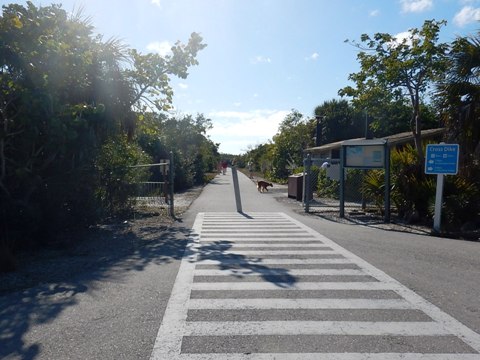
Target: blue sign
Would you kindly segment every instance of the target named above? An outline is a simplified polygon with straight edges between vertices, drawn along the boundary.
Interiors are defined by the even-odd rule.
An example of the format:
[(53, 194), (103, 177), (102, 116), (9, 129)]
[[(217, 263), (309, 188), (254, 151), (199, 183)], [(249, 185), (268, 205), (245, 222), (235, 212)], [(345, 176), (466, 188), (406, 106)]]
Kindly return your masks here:
[(435, 174), (454, 175), (458, 173), (459, 144), (429, 144), (426, 148), (425, 171), (426, 174)]

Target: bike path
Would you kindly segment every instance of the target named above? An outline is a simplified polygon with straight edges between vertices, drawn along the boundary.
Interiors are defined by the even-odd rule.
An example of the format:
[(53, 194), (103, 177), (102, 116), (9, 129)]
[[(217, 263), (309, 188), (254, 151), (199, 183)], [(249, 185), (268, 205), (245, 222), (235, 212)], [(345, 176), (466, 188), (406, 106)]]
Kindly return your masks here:
[(232, 211), (235, 207), (231, 178), (228, 174), (218, 176), (213, 185), (207, 187), (196, 207), (203, 209), (196, 214), (192, 231), (154, 347), (151, 359), (438, 359), (480, 359), (480, 336), (380, 270), (335, 243), (321, 234), (282, 212), (274, 211), (276, 201), (266, 194), (258, 194), (251, 180), (239, 174), (242, 197), (243, 213)]

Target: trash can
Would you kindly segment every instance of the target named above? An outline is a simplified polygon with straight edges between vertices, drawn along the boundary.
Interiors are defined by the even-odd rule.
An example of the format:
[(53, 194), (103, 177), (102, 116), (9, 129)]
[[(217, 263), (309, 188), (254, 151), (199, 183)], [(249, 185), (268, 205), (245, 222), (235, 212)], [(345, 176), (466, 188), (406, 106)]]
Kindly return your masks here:
[(295, 175), (292, 175), (288, 177), (288, 197), (290, 198), (294, 198), (298, 201), (302, 201), (303, 191), (303, 174), (299, 174)]

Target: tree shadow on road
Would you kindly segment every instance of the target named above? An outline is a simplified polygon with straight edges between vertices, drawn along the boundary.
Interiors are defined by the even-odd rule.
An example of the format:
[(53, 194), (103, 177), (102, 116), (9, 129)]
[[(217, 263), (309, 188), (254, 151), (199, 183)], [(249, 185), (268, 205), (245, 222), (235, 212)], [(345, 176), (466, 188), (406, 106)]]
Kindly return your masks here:
[(178, 224), (173, 226), (162, 226), (149, 219), (142, 219), (132, 224), (101, 227), (90, 230), (85, 241), (60, 248), (43, 250), (34, 255), (25, 256), (21, 261), (19, 272), (0, 275), (0, 358), (34, 359), (40, 355), (42, 343), (28, 343), (26, 335), (35, 325), (53, 322), (66, 308), (79, 304), (77, 294), (95, 291), (95, 283), (99, 281), (119, 282), (130, 273), (142, 271), (150, 264), (165, 264), (182, 258), (190, 230)]
[(256, 275), (268, 282), (272, 283), (281, 288), (288, 288), (293, 286), (299, 280), (290, 274), (288, 269), (277, 267), (271, 267), (261, 264), (262, 259), (258, 257), (249, 257), (241, 254), (237, 254), (230, 252), (234, 246), (233, 241), (223, 240), (219, 240), (201, 246), (198, 255), (198, 260), (215, 260), (219, 262), (217, 266), (221, 270), (230, 270), (233, 277), (241, 281), (247, 281), (254, 278), (252, 276)]

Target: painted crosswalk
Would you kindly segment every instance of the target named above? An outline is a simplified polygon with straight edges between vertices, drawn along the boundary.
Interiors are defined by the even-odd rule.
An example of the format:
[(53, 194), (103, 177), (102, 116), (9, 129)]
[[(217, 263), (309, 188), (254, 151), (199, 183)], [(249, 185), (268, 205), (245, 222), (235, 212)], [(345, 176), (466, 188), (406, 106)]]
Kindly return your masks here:
[(258, 359), (262, 360), (287, 359), (351, 360), (355, 359), (412, 360), (480, 359), (480, 336), (389, 276), (315, 231), (283, 213), (200, 213), (197, 217), (150, 359)]

